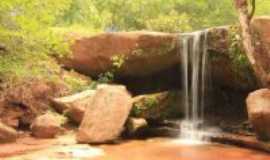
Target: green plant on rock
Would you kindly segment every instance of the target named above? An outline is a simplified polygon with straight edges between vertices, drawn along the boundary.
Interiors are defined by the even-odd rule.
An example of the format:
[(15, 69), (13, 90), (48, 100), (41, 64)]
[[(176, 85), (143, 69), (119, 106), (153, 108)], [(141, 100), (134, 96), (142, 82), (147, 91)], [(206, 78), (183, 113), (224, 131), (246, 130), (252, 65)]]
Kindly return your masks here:
[(73, 93), (78, 92), (91, 88), (92, 83), (93, 83), (92, 81), (88, 79), (84, 79), (79, 76), (78, 73), (74, 72), (75, 71), (70, 71), (70, 72), (66, 74), (63, 76), (63, 80), (67, 86), (68, 86), (70, 91)]
[(248, 78), (248, 74), (252, 73), (251, 67), (247, 57), (244, 50), (242, 43), (242, 38), (240, 28), (239, 26), (231, 26), (229, 30), (229, 56), (232, 61), (234, 71), (238, 76), (239, 74), (239, 78)]
[(113, 69), (115, 69), (116, 70), (121, 68), (127, 59), (125, 56), (126, 55), (121, 54), (117, 54), (119, 55), (116, 55), (111, 58)]
[(151, 110), (153, 108), (158, 106), (158, 101), (156, 97), (154, 96), (148, 96), (150, 97), (145, 97), (143, 98), (139, 101), (134, 103), (133, 109), (132, 110), (132, 114), (135, 116), (139, 116), (146, 110)]
[(150, 108), (152, 108), (158, 105), (158, 101), (157, 101), (156, 97), (148, 97), (150, 98), (146, 98), (144, 102), (145, 103), (145, 107)]
[(98, 83), (109, 83), (113, 81), (114, 79), (114, 73), (111, 71), (107, 71), (107, 72), (99, 74), (98, 77), (98, 81), (97, 79)]
[(98, 75), (98, 82), (101, 83), (109, 83), (113, 81), (115, 77), (115, 75), (117, 72), (124, 64), (127, 59), (127, 57), (125, 55), (121, 54), (117, 54), (111, 57), (112, 68), (108, 71), (105, 72)]

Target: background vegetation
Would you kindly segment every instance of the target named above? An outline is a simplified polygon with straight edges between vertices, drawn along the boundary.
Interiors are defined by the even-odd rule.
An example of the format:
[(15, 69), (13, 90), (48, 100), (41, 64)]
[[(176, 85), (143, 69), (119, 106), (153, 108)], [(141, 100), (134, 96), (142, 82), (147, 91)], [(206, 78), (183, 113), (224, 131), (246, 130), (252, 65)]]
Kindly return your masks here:
[[(69, 41), (58, 33), (74, 32), (78, 32), (90, 34), (97, 32), (107, 32), (123, 30), (127, 31), (136, 30), (146, 30), (170, 32), (185, 32), (220, 25), (227, 25), (236, 23), (237, 19), (232, 2), (232, 0), (168, 0), (0, 0), (0, 81), (11, 81), (22, 78), (36, 77), (40, 78), (59, 79), (59, 75), (61, 71), (60, 66), (56, 63), (52, 57), (59, 56), (67, 56), (69, 52)], [(270, 0), (257, 0), (257, 9), (256, 14), (261, 15), (270, 14)], [(64, 78), (68, 83), (72, 83), (71, 86), (79, 86), (81, 81), (73, 77), (74, 79)]]

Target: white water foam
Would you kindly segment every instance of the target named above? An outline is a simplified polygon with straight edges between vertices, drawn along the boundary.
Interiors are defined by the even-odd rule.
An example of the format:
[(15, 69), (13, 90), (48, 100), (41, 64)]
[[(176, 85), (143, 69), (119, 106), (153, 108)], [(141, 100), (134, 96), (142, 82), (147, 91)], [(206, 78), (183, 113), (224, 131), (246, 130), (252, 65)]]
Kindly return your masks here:
[(181, 60), (182, 82), (182, 86), (184, 93), (184, 98), (185, 118), (180, 127), (181, 131), (180, 138), (179, 142), (182, 142), (188, 144), (202, 144), (204, 140), (204, 136), (202, 128), (204, 121), (204, 115), (205, 91), (207, 79), (207, 61), (208, 57), (207, 50), (207, 31), (198, 31), (200, 32), (195, 32), (181, 35), (182, 39), (182, 43)]

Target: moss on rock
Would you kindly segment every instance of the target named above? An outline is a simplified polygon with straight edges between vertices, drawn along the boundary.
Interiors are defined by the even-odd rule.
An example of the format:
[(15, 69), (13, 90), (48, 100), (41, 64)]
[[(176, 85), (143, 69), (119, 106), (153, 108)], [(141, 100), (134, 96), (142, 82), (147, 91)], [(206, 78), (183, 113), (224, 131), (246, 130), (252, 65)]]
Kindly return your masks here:
[(131, 114), (131, 116), (143, 118), (148, 119), (156, 119), (179, 118), (181, 115), (181, 100), (179, 99), (180, 95), (179, 96), (180, 93), (176, 91), (165, 91), (167, 92), (162, 92), (158, 93), (143, 95), (138, 96), (133, 98), (133, 108)]

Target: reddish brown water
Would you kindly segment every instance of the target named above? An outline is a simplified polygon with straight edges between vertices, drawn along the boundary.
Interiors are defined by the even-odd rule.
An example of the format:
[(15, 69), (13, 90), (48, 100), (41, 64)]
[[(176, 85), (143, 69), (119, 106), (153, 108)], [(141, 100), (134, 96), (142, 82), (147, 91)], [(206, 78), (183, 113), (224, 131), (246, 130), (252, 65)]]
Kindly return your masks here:
[(105, 150), (106, 155), (95, 159), (96, 160), (270, 160), (270, 154), (253, 150), (241, 148), (233, 146), (216, 144), (192, 145), (184, 145), (179, 143), (175, 143), (169, 140), (154, 140), (152, 141), (130, 141), (126, 143), (114, 145), (105, 145), (100, 147)]
[[(13, 154), (12, 153), (13, 157), (7, 157), (2, 159), (9, 160), (58, 160), (62, 159), (67, 160), (270, 160), (270, 154), (258, 151), (228, 145), (214, 144), (192, 145), (182, 144), (170, 139), (152, 139), (148, 140), (143, 140), (139, 141), (135, 140), (123, 142), (118, 144), (110, 145), (103, 145), (93, 146), (77, 144), (72, 143), (68, 144), (63, 143), (46, 147), (38, 151), (30, 151), (23, 155)], [(0, 147), (0, 150), (4, 149), (3, 153), (4, 152), (11, 152)], [(16, 149), (18, 146), (14, 146), (14, 148), (9, 150)]]

